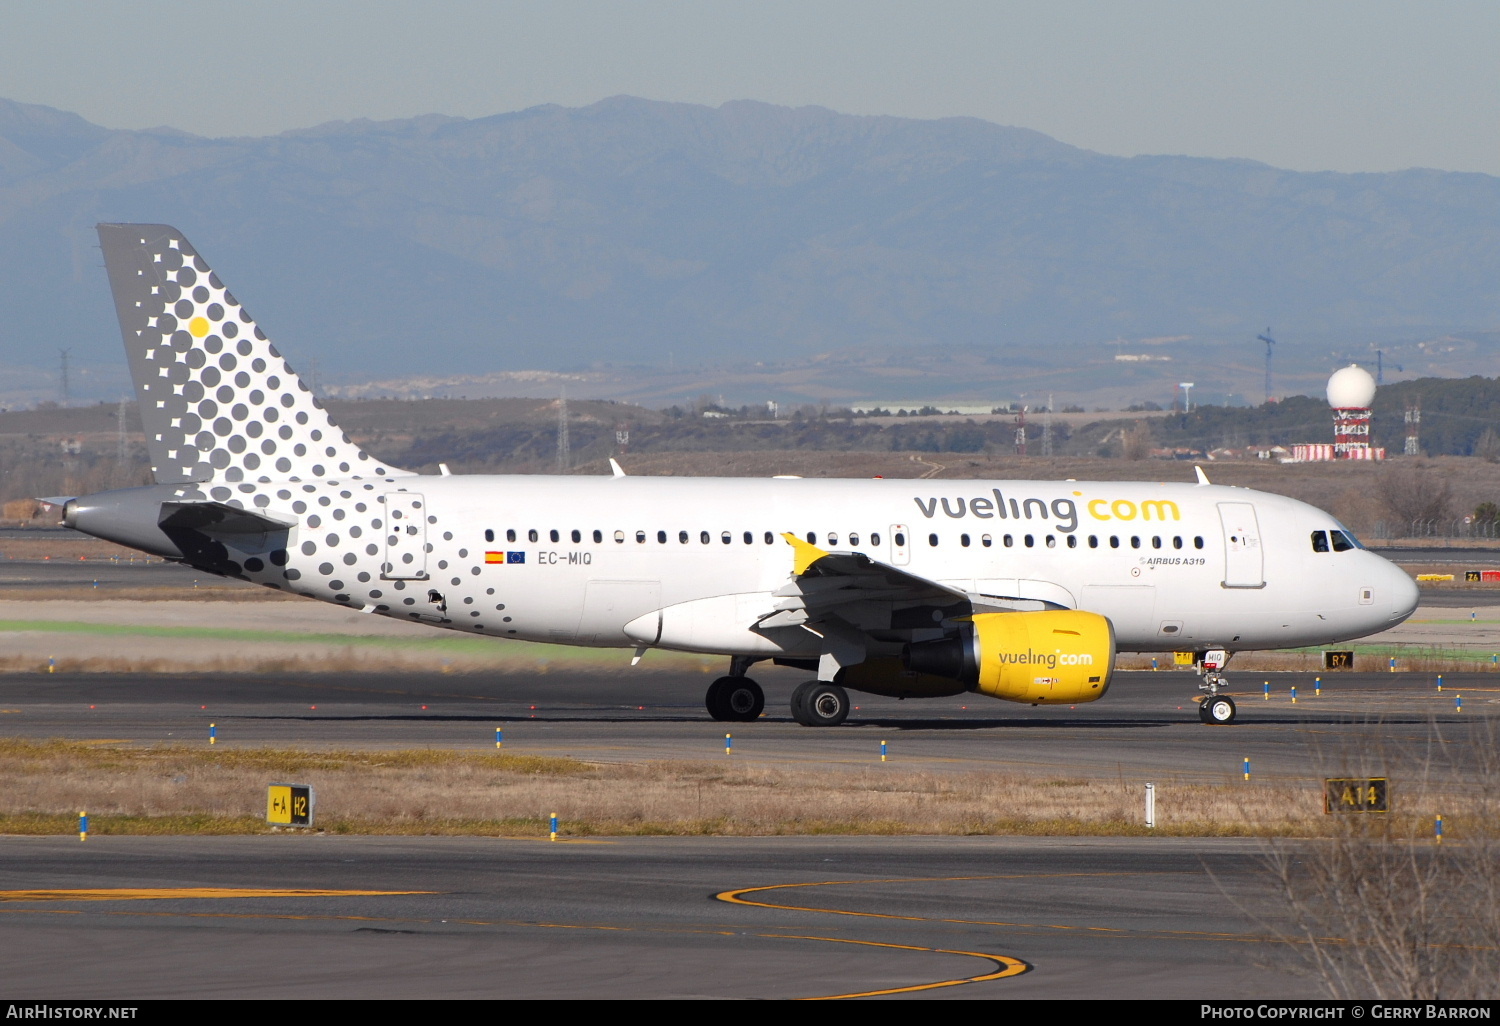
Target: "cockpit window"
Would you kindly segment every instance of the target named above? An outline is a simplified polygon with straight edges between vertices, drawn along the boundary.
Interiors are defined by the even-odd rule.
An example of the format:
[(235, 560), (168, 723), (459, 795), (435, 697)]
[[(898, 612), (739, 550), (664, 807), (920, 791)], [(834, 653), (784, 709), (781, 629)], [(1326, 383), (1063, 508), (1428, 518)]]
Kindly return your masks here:
[(1319, 553), (1325, 553), (1329, 551), (1329, 545), (1326, 531), (1318, 530), (1312, 532), (1311, 537), (1312, 551)]
[(1340, 530), (1333, 530), (1329, 532), (1331, 539), (1332, 547), (1335, 552), (1342, 552), (1351, 550), (1358, 547), (1357, 543), (1353, 540), (1351, 536)]

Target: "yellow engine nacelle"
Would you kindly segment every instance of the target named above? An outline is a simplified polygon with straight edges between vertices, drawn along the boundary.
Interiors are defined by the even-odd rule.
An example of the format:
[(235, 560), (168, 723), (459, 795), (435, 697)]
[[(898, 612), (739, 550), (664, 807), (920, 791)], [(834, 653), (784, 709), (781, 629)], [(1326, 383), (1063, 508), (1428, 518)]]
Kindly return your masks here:
[(974, 691), (1005, 700), (1033, 704), (1073, 704), (1097, 700), (1107, 691), (1115, 665), (1115, 638), (1110, 620), (1097, 614), (1074, 610), (976, 614), (962, 625), (959, 637), (911, 644), (903, 653), (903, 664), (911, 671), (955, 679)]

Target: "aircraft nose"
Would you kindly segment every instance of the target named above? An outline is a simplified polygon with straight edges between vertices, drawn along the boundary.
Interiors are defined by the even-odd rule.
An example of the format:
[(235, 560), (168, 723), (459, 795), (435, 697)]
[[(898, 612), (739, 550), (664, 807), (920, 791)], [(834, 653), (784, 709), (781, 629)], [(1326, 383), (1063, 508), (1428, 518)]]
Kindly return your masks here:
[(1387, 564), (1388, 583), (1386, 589), (1393, 624), (1402, 622), (1412, 615), (1416, 609), (1420, 598), (1419, 588), (1410, 575), (1394, 564)]

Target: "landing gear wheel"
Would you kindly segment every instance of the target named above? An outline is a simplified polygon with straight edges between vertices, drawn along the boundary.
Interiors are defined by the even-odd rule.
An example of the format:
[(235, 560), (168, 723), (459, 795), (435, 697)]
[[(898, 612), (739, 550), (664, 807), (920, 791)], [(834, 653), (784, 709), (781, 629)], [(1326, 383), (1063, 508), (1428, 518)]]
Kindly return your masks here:
[(1226, 725), (1234, 722), (1236, 715), (1236, 706), (1232, 699), (1223, 695), (1211, 695), (1202, 700), (1199, 707), (1200, 719), (1204, 724)]
[(813, 724), (807, 719), (807, 714), (805, 710), (807, 693), (820, 682), (814, 681), (807, 681), (797, 686), (792, 693), (790, 701), (790, 710), (793, 718), (799, 725), (810, 726)]
[(793, 695), (792, 710), (794, 718), (801, 724), (807, 726), (836, 726), (844, 722), (850, 709), (848, 693), (838, 685), (820, 681), (810, 681), (798, 687)]
[(716, 679), (709, 687), (705, 696), (705, 705), (712, 718), (719, 721), (749, 722), (758, 719), (764, 708), (764, 694), (759, 685), (749, 678), (729, 676)]

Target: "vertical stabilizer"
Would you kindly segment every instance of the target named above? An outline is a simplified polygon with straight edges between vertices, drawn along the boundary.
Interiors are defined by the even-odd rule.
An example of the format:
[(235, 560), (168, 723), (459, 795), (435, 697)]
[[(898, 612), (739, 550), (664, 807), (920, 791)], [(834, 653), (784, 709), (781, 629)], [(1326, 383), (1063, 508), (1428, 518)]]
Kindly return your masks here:
[(99, 224), (98, 231), (137, 396), (155, 481), (163, 484), (202, 481), (256, 481), (406, 474), (370, 458), (331, 422), (326, 411), (183, 235), (169, 225)]

